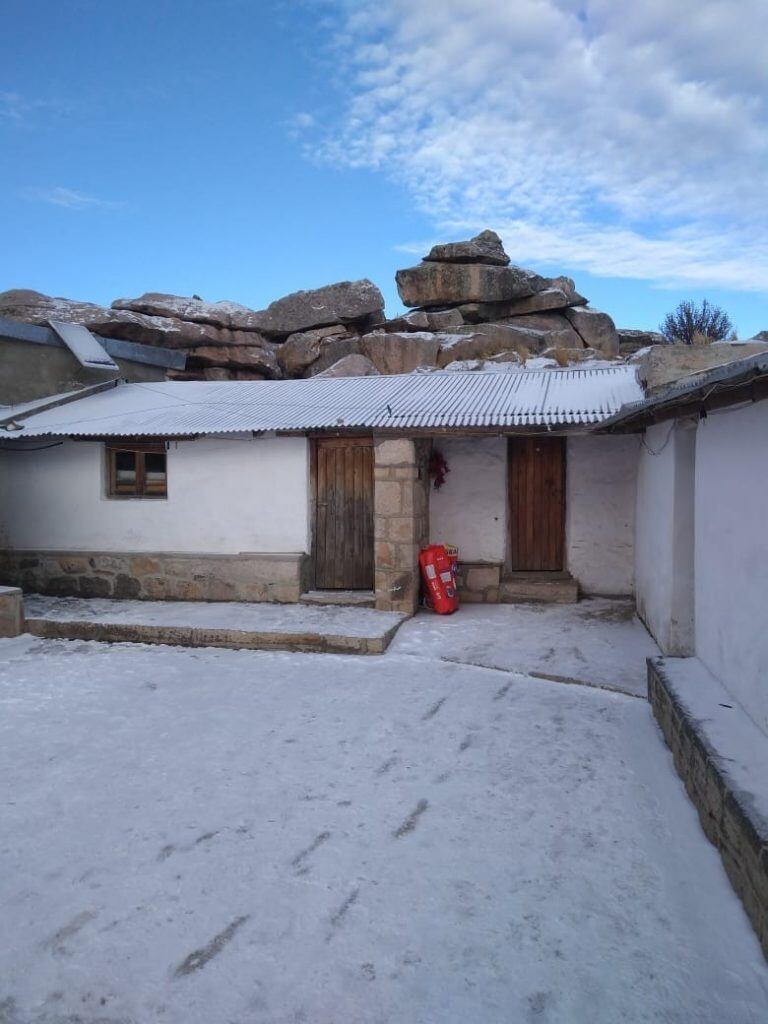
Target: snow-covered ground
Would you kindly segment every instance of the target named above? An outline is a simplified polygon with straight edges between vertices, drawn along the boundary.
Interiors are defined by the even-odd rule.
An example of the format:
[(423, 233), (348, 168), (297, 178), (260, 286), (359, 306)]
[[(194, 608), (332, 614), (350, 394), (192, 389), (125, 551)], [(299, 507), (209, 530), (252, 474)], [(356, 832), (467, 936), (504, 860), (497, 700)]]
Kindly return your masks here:
[(453, 616), (420, 615), (403, 626), (393, 642), (392, 651), (438, 657), (450, 661), (581, 682), (645, 697), (647, 691), (645, 659), (659, 655), (658, 648), (636, 615), (632, 601), (587, 598), (576, 604), (465, 605)]
[[(623, 694), (440, 660), (432, 649), (365, 658), (49, 641), (26, 637), (0, 641), (0, 1016), (4, 1024), (290, 1024), (515, 1024), (520, 1021), (553, 1024), (764, 1024), (768, 1005), (768, 967), (713, 847), (706, 841), (645, 702)], [(402, 628), (401, 639), (425, 632), (418, 619)], [(470, 615), (452, 620), (471, 638)]]
[(28, 618), (47, 618), (62, 621), (83, 621), (137, 625), (170, 626), (294, 634), (317, 633), (376, 638), (381, 637), (403, 620), (402, 614), (360, 607), (236, 602), (172, 601), (147, 601), (45, 596), (30, 593), (24, 597), (25, 611)]

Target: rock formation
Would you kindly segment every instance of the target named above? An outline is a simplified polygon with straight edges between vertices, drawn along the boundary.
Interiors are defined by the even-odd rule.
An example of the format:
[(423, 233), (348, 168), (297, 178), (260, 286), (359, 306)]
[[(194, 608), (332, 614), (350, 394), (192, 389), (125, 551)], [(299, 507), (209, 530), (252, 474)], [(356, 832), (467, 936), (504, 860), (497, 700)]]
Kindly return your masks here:
[(498, 235), (486, 230), (470, 240), (435, 245), (419, 265), (396, 272), (398, 291), (409, 312), (386, 320), (382, 292), (369, 280), (342, 282), (310, 291), (300, 291), (276, 300), (262, 311), (235, 303), (149, 292), (137, 298), (117, 298), (110, 307), (50, 297), (34, 291), (16, 290), (0, 293), (0, 316), (45, 325), (50, 319), (81, 323), (98, 335), (184, 350), (187, 356), (185, 371), (169, 371), (172, 378), (187, 380), (235, 380), (406, 373), (445, 369), (478, 369), (497, 364), (523, 363), (531, 357), (544, 357), (535, 365), (554, 366), (628, 355), (660, 340), (655, 333), (616, 329), (609, 315), (590, 308), (569, 277), (546, 278), (511, 262)]

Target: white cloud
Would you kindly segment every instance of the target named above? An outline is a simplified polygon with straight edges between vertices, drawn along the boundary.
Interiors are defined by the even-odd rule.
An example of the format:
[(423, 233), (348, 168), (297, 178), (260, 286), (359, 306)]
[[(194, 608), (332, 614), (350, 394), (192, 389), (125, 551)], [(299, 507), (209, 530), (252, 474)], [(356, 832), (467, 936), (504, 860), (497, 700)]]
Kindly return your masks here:
[(18, 121), (22, 119), (26, 106), (24, 100), (18, 93), (11, 91), (0, 91), (0, 119)]
[(108, 200), (85, 194), (79, 191), (64, 187), (58, 186), (45, 189), (29, 189), (24, 191), (24, 197), (30, 200), (43, 202), (75, 210), (100, 209), (117, 209), (125, 206), (125, 202)]
[(768, 63), (763, 59), (768, 36), (768, 4), (761, 0), (647, 0), (635, 5), (609, 0), (338, 0), (338, 60), (343, 61), (350, 98), (337, 132), (323, 146), (324, 157), (341, 165), (379, 169), (403, 183), (440, 231), (466, 232), (490, 225), (503, 234), (513, 259), (584, 268), (598, 274), (648, 279), (663, 285), (689, 283), (768, 291)]
[(28, 125), (35, 115), (43, 114), (52, 115), (61, 115), (69, 113), (71, 108), (69, 103), (61, 99), (43, 99), (31, 98), (12, 90), (0, 90), (0, 121), (14, 122), (18, 125)]

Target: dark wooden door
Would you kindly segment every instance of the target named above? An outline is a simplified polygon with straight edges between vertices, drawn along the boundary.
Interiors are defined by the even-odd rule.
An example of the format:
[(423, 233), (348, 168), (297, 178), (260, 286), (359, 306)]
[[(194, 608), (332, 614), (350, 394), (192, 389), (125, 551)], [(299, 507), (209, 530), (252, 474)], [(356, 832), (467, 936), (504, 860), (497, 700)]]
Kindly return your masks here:
[(371, 438), (316, 439), (313, 444), (314, 491), (315, 497), (314, 552), (315, 588), (320, 589), (353, 589), (372, 590), (374, 586), (373, 495), (373, 446)]
[(514, 571), (561, 571), (564, 564), (565, 505), (565, 463), (563, 438), (510, 438), (509, 452), (510, 569)]

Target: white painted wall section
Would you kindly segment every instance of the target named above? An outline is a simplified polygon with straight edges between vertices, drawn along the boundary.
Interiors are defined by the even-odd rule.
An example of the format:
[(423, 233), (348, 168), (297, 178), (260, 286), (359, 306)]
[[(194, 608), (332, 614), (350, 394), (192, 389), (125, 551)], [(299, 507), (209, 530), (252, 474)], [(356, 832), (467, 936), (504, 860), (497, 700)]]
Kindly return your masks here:
[(742, 408), (713, 413), (698, 426), (696, 452), (696, 522), (695, 555), (696, 654), (733, 694), (763, 731), (768, 733), (768, 527), (768, 401)]
[(664, 653), (673, 656), (686, 656), (693, 653), (694, 584), (693, 580), (695, 429), (670, 421), (649, 428), (644, 435), (645, 444), (640, 449), (637, 492), (635, 553), (636, 599), (638, 612)]
[(170, 444), (168, 455), (168, 499), (110, 499), (106, 497), (104, 445), (97, 443), (65, 441), (62, 445), (30, 453), (0, 453), (0, 544), (15, 549), (208, 553), (269, 552), (280, 553), (309, 551), (309, 485), (308, 440), (299, 437), (239, 440), (213, 437)]
[(634, 579), (634, 533), (636, 480), (638, 457), (638, 439), (632, 436), (579, 436), (568, 438), (566, 473), (566, 561), (568, 569), (586, 593), (602, 595), (629, 595), (633, 593)]
[(674, 490), (674, 446), (667, 442), (672, 423), (655, 425), (644, 433), (646, 445), (641, 448), (639, 459), (637, 490), (635, 554), (635, 587), (638, 612), (664, 653), (669, 650), (672, 606)]
[(501, 437), (477, 438), (435, 440), (435, 446), (444, 456), (450, 469), (442, 489), (430, 491), (430, 539), (432, 543), (449, 543), (458, 545), (460, 561), (502, 562), (505, 558), (507, 521), (507, 441)]

